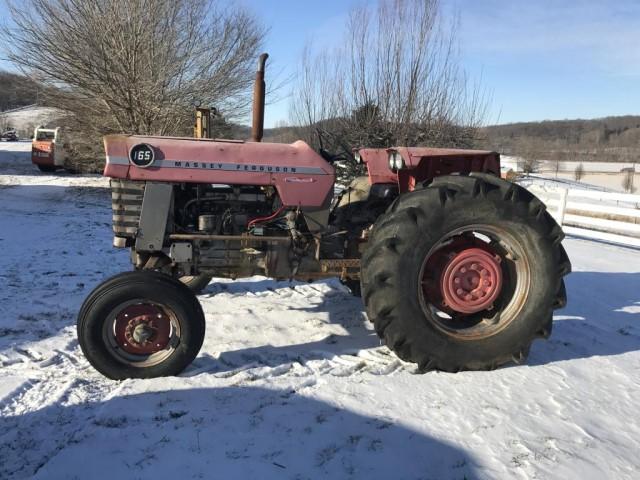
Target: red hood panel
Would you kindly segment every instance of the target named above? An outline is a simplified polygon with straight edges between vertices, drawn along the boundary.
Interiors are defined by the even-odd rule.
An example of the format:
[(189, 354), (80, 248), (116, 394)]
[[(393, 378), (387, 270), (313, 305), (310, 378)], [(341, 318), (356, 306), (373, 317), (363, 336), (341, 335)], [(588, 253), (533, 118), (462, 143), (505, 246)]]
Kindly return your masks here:
[[(258, 185), (275, 185), (284, 204), (288, 206), (320, 207), (331, 192), (335, 177), (334, 168), (304, 142), (300, 141), (290, 144), (247, 142), (201, 139), (142, 136), (111, 135), (104, 138), (107, 159), (104, 176), (148, 181)], [(155, 160), (148, 168), (141, 168), (129, 163), (129, 152), (132, 147), (142, 142), (154, 148)]]

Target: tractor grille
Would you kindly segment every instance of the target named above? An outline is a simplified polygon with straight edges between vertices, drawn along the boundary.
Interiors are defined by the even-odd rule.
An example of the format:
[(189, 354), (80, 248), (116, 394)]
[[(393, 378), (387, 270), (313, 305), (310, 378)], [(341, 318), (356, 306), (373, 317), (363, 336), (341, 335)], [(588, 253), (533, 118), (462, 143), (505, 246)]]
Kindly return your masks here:
[(110, 184), (112, 192), (113, 226), (113, 230), (116, 237), (129, 238), (135, 238), (137, 232), (142, 205), (145, 186), (145, 182), (137, 182), (126, 180), (111, 179)]

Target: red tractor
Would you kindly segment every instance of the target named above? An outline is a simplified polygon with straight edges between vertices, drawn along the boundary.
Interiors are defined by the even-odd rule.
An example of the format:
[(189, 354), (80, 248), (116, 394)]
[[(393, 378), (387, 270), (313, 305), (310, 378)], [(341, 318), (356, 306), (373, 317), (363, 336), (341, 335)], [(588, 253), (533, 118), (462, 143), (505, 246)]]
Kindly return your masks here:
[(257, 70), (252, 141), (114, 135), (105, 137), (106, 160), (105, 175), (111, 177), (114, 239), (115, 247), (130, 248), (134, 270), (111, 277), (92, 291), (81, 308), (78, 320), (79, 343), (92, 366), (112, 379), (177, 375), (194, 360), (204, 340), (205, 319), (194, 290), (201, 288), (214, 276), (235, 278), (259, 273), (277, 279), (313, 280), (337, 276), (362, 297), (368, 316), (382, 340), (403, 360), (416, 363), (420, 371), (489, 370), (511, 361), (523, 362), (534, 338), (550, 336), (553, 312), (567, 303), (563, 278), (572, 268), (562, 244), (563, 232), (536, 197), (518, 185), (500, 179), (500, 158), (496, 152), (404, 147), (381, 149), (358, 148), (352, 155), (368, 169), (368, 177), (359, 178), (334, 199), (334, 157), (323, 150), (316, 152), (301, 140), (291, 144), (262, 143), (265, 54)]

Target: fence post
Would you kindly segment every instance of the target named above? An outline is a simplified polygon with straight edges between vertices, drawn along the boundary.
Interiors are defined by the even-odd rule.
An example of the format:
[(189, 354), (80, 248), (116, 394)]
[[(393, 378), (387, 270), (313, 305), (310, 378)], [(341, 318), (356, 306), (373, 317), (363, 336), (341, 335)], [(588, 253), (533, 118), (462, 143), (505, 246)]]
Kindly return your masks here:
[(563, 187), (560, 191), (560, 196), (558, 208), (558, 222), (561, 227), (564, 222), (565, 213), (568, 194), (568, 189)]

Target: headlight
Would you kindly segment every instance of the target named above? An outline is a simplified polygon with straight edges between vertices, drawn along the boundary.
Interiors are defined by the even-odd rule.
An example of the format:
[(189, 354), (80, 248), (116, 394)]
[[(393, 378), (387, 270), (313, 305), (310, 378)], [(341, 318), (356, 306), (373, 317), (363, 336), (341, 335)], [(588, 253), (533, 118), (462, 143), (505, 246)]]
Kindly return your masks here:
[(360, 154), (359, 151), (355, 151), (353, 155), (356, 162), (357, 163), (359, 164), (362, 163), (362, 159)]
[(398, 151), (393, 151), (389, 153), (388, 161), (390, 170), (395, 171), (405, 168), (404, 160)]
[(395, 152), (394, 160), (395, 164), (395, 169), (398, 170), (403, 169), (405, 166), (404, 161), (402, 157), (399, 152)]

